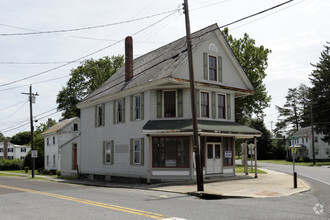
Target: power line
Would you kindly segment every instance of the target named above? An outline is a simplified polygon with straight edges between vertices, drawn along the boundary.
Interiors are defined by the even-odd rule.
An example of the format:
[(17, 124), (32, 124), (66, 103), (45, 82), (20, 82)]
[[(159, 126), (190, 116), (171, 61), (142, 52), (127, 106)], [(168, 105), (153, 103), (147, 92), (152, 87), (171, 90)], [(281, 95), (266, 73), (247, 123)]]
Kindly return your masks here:
[(129, 23), (146, 19), (162, 15), (172, 13), (178, 11), (178, 9), (176, 9), (174, 10), (168, 11), (157, 14), (152, 15), (139, 18), (125, 21), (112, 23), (108, 24), (99, 25), (86, 27), (80, 28), (65, 29), (59, 30), (40, 31), (34, 32), (16, 33), (4, 34), (0, 34), (0, 36), (14, 36), (31, 35), (44, 34), (69, 32), (87, 30), (99, 28), (102, 28), (110, 26), (118, 25), (122, 24)]
[[(70, 64), (83, 59), (100, 52), (113, 46), (123, 41), (125, 39), (123, 39), (100, 49), (81, 57), (69, 62), (59, 66), (46, 70), (36, 74), (13, 81), (8, 83), (2, 84), (1, 83), (0, 87), (3, 87), (9, 85), (25, 80), (53, 71), (69, 65)], [(131, 35), (133, 36), (138, 34), (153, 26), (158, 23), (175, 14), (178, 11), (176, 11), (172, 13), (144, 28), (138, 31)]]
[(7, 109), (8, 109), (15, 106), (24, 102), (25, 102), (27, 101), (22, 101), (20, 102), (19, 102), (15, 104), (11, 105), (7, 107), (5, 107), (1, 109), (0, 110), (1, 111)]

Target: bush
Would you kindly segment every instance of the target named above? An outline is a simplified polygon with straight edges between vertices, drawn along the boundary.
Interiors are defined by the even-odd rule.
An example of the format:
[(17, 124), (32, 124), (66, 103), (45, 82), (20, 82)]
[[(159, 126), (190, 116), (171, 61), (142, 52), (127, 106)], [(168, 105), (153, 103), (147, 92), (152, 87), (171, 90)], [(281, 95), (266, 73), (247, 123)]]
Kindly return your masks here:
[(0, 162), (0, 170), (20, 170), (23, 166), (23, 161), (18, 159), (9, 160), (3, 159), (1, 159)]
[(56, 169), (50, 169), (49, 173), (50, 171), (50, 175), (56, 175), (57, 171)]
[(25, 167), (24, 168), (25, 172), (28, 173), (29, 169), (29, 167), (27, 166)]
[(61, 171), (56, 171), (56, 173), (59, 179), (61, 176)]

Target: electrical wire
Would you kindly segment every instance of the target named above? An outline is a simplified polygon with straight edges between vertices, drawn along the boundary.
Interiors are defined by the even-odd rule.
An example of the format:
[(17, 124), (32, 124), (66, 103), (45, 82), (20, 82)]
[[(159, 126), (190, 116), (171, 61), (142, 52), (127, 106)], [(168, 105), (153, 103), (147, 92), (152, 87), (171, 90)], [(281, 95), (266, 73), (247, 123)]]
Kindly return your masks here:
[(0, 110), (0, 111), (8, 109), (15, 106), (24, 102), (26, 102), (26, 100), (19, 102), (15, 104), (5, 107), (1, 109)]
[[(86, 58), (90, 56), (100, 52), (109, 48), (125, 40), (123, 39), (116, 42), (93, 52), (81, 57), (69, 62), (59, 66), (49, 69), (33, 75), (26, 77), (10, 82), (3, 84), (0, 85), (0, 87), (3, 87), (9, 85), (25, 80), (53, 71), (69, 65), (75, 62)], [(174, 15), (177, 11), (176, 11), (172, 13), (144, 28), (132, 34), (132, 36), (136, 35), (142, 32), (160, 22), (169, 17)]]
[(152, 15), (139, 18), (125, 21), (112, 23), (108, 24), (99, 25), (86, 27), (78, 28), (67, 29), (57, 30), (42, 31), (34, 32), (17, 33), (1, 34), (0, 35), (1, 36), (13, 36), (32, 35), (43, 34), (58, 33), (71, 32), (76, 31), (89, 30), (99, 28), (103, 28), (105, 27), (117, 25), (129, 23), (142, 20), (147, 19), (158, 16), (175, 12), (178, 10), (176, 9), (174, 10), (168, 11), (157, 14)]

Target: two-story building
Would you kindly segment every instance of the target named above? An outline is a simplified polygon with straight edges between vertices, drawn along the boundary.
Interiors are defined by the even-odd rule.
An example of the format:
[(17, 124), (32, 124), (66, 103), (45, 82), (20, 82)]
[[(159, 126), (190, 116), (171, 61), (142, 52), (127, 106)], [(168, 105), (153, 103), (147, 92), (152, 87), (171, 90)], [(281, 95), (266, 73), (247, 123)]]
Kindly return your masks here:
[(9, 159), (9, 160), (13, 159), (17, 159), (24, 160), (27, 154), (31, 149), (31, 147), (30, 146), (20, 145), (16, 145), (9, 142), (8, 141), (6, 138), (3, 142), (0, 142), (0, 159)]
[[(133, 43), (131, 37), (127, 37), (125, 43), (125, 65), (99, 88), (87, 96), (78, 106), (81, 110), (81, 129), (80, 172), (91, 176), (101, 175), (107, 180), (114, 176), (118, 176), (163, 180), (193, 180), (196, 174), (194, 164), (192, 119), (189, 78), (186, 43), (186, 38), (179, 39), (133, 60)], [(260, 131), (235, 123), (235, 98), (252, 94), (254, 90), (249, 80), (236, 59), (230, 47), (224, 38), (218, 26), (214, 24), (192, 34), (192, 40), (197, 114), (198, 120), (198, 131), (201, 143), (203, 171), (206, 176), (223, 175), (235, 175), (235, 150), (234, 143), (237, 138), (254, 138), (261, 135)]]
[[(287, 152), (287, 156), (288, 158), (292, 158), (292, 154), (291, 149), (294, 148), (292, 147), (297, 148), (296, 157), (313, 159), (312, 138), (312, 131), (311, 127), (303, 127), (305, 128), (301, 128), (291, 136), (295, 137), (294, 138), (291, 142), (291, 146)], [(320, 160), (330, 160), (330, 144), (327, 143), (322, 140), (324, 138), (324, 134), (320, 133), (316, 133), (314, 130), (314, 147), (315, 159)]]
[(67, 119), (60, 122), (51, 127), (41, 135), (44, 137), (44, 166), (45, 170), (59, 170), (63, 174), (68, 176), (70, 175), (74, 175), (77, 173), (78, 155), (78, 148), (80, 144), (80, 120), (78, 117)]

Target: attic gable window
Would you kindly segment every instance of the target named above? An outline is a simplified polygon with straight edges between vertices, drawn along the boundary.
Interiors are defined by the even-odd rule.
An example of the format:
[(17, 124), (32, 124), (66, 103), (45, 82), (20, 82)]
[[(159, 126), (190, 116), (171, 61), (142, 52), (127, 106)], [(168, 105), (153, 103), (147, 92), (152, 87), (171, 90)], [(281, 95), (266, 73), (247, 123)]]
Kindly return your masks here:
[(204, 80), (216, 81), (217, 82), (222, 82), (222, 56), (210, 55), (206, 53), (203, 53), (203, 57), (204, 73)]
[(217, 81), (217, 58), (213, 56), (209, 56), (209, 80)]

